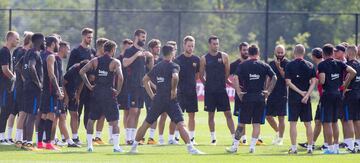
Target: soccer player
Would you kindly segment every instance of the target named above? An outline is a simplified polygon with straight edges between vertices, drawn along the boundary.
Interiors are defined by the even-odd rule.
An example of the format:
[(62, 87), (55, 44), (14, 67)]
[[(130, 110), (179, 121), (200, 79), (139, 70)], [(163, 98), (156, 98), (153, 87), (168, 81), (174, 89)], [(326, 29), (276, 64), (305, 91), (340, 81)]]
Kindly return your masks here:
[[(96, 51), (92, 48), (90, 46), (91, 43), (93, 38), (93, 30), (90, 28), (84, 28), (81, 32), (82, 36), (82, 40), (79, 46), (71, 51), (67, 67), (67, 71), (73, 65), (77, 63), (79, 63), (84, 60), (89, 60), (95, 56)], [(78, 126), (73, 126), (71, 127), (75, 130), (72, 130), (72, 135), (73, 141), (79, 145), (81, 144), (81, 143), (78, 136), (78, 129), (81, 115), (83, 108), (84, 110), (84, 120), (83, 120), (85, 128), (86, 128), (89, 111), (89, 103), (90, 105), (89, 98), (89, 93), (90, 91), (85, 87), (86, 88), (80, 89), (80, 99), (78, 107), (74, 112), (70, 112), (71, 117), (72, 117), (76, 116), (75, 111), (78, 111), (78, 115), (77, 113), (78, 119)]]
[[(321, 118), (324, 130), (325, 142), (329, 145), (328, 149), (324, 151), (324, 154), (333, 154), (339, 152), (338, 137), (339, 136), (335, 137), (335, 135), (338, 135), (338, 130), (333, 130), (333, 126), (337, 124), (338, 116), (338, 110), (342, 107), (341, 101), (342, 95), (339, 89), (341, 85), (345, 88), (343, 89), (346, 90), (350, 82), (354, 77), (356, 75), (356, 71), (354, 69), (342, 62), (334, 59), (334, 49), (333, 45), (329, 44), (325, 44), (322, 49), (324, 57), (324, 61), (318, 65), (319, 77), (319, 81), (323, 86), (323, 94), (321, 97)], [(350, 73), (347, 79), (343, 81), (344, 76), (344, 72)]]
[[(154, 60), (154, 64), (152, 65), (156, 64), (162, 60), (162, 58), (160, 58), (161, 43), (160, 40), (156, 39), (153, 39), (148, 42), (148, 47), (149, 51), (153, 56)], [(149, 132), (149, 136), (147, 144), (151, 144), (152, 145), (157, 144), (157, 143), (154, 139), (157, 123), (157, 119), (151, 126)], [(145, 88), (144, 90), (144, 100), (147, 113), (152, 109), (152, 102), (151, 98), (147, 95)], [(154, 67), (149, 67), (149, 64), (147, 64), (146, 69), (146, 73), (147, 73)], [(155, 92), (155, 89), (152, 90)]]
[(211, 135), (211, 144), (216, 145), (215, 123), (214, 118), (216, 109), (219, 112), (223, 112), (227, 122), (227, 125), (233, 138), (234, 138), (234, 124), (231, 113), (229, 101), (229, 98), (226, 91), (226, 84), (232, 85), (230, 80), (228, 79), (230, 72), (230, 65), (228, 56), (226, 53), (219, 51), (219, 40), (217, 36), (210, 36), (208, 40), (209, 48), (209, 52), (200, 58), (200, 68), (199, 70), (200, 74), (200, 78), (205, 86), (205, 109), (208, 113), (208, 123)]
[(127, 141), (127, 145), (131, 145), (135, 137), (138, 120), (140, 113), (140, 109), (143, 108), (144, 99), (143, 95), (143, 86), (141, 81), (145, 73), (145, 67), (147, 59), (153, 64), (152, 54), (145, 52), (143, 47), (145, 44), (147, 34), (145, 30), (141, 29), (137, 29), (134, 34), (135, 39), (134, 41), (134, 45), (126, 50), (124, 55), (123, 64), (126, 70), (126, 82), (128, 103), (129, 113), (126, 125), (127, 125), (126, 133)]
[[(99, 120), (98, 118), (96, 125), (96, 129), (95, 138), (93, 139), (93, 143), (98, 145), (102, 145), (106, 144), (102, 141), (101, 136), (101, 134), (103, 129), (105, 118), (105, 116), (101, 116)], [(96, 57), (98, 57), (103, 56), (105, 52), (103, 47), (106, 42), (109, 40), (105, 38), (98, 38), (96, 41)], [(90, 111), (93, 105), (94, 106), (95, 106), (94, 101), (95, 103), (95, 97), (96, 97), (91, 91), (89, 95), (90, 101), (89, 100), (90, 106)], [(87, 75), (89, 75), (89, 80), (92, 85), (95, 80), (95, 72), (93, 72)], [(111, 138), (111, 135), (110, 136)]]
[[(126, 73), (123, 62), (124, 54), (126, 50), (127, 49), (133, 45), (133, 41), (129, 39), (125, 39), (122, 41), (122, 45), (120, 54), (118, 57), (118, 58), (122, 65), (123, 79), (124, 80), (123, 83), (121, 91), (117, 98), (120, 111), (121, 110), (123, 110), (123, 123), (125, 130), (127, 127), (127, 125), (126, 124), (129, 113), (129, 109), (127, 107), (128, 103), (127, 102), (127, 93), (125, 83), (126, 85)], [(112, 128), (113, 127), (109, 126), (109, 133), (111, 136), (112, 132)], [(109, 140), (109, 144), (113, 144), (112, 141), (111, 137)], [(125, 136), (125, 143), (127, 139)]]
[[(245, 61), (238, 66), (235, 77), (236, 86), (235, 88), (239, 98), (242, 103), (242, 107), (240, 110), (239, 124), (236, 130), (236, 133), (232, 147), (225, 149), (231, 153), (237, 152), (244, 124), (252, 124), (253, 127), (251, 143), (250, 144), (250, 153), (254, 153), (257, 140), (260, 134), (260, 125), (265, 119), (265, 103), (266, 99), (272, 92), (276, 84), (277, 78), (274, 72), (271, 67), (267, 64), (259, 60), (260, 54), (259, 48), (255, 45), (250, 45), (249, 50), (249, 60)], [(242, 87), (240, 87), (240, 82), (242, 83)], [(270, 81), (266, 79), (270, 77)]]
[[(58, 111), (54, 109), (58, 109), (58, 103), (62, 100), (64, 96), (62, 91), (59, 85), (59, 79), (63, 77), (60, 74), (58, 66), (59, 66), (58, 62), (55, 56), (59, 49), (59, 42), (60, 42), (57, 38), (53, 36), (48, 36), (50, 37), (46, 37), (46, 50), (43, 57), (43, 69), (44, 73), (43, 86), (43, 90), (41, 100), (41, 105), (40, 109), (41, 113), (41, 118), (38, 125), (38, 137), (37, 148), (42, 149), (40, 148), (45, 148), (49, 150), (60, 150), (54, 146), (51, 142), (51, 133), (53, 122), (55, 119), (55, 112)], [(44, 145), (42, 139), (44, 131), (46, 136), (45, 143)], [(60, 61), (61, 63), (61, 58)]]
[[(66, 124), (66, 111), (67, 107), (62, 104), (64, 104), (64, 100), (57, 100), (57, 106), (56, 104), (57, 109), (55, 109), (55, 113), (56, 115), (53, 127), (52, 128), (51, 138), (53, 141), (56, 133), (56, 125), (58, 120), (58, 124), (62, 138), (62, 139), (61, 143), (60, 141), (53, 143), (52, 141), (52, 144), (63, 146), (67, 144), (68, 147), (82, 147), (79, 145), (74, 143), (70, 137), (69, 134)], [(70, 51), (70, 47), (68, 42), (60, 41), (59, 46), (59, 50), (57, 54), (58, 55), (55, 55), (55, 60), (54, 65), (57, 64), (57, 66), (53, 66), (58, 69), (53, 71), (56, 72), (56, 70), (58, 74), (57, 79), (59, 83), (58, 83), (61, 89), (64, 94), (64, 98), (65, 98), (65, 94), (64, 81), (62, 69), (62, 59), (68, 58), (67, 57)], [(51, 63), (53, 62), (53, 58), (54, 56), (50, 56), (49, 60), (47, 60)]]
[[(106, 118), (106, 119), (112, 127), (113, 129), (112, 137), (113, 141), (113, 152), (124, 152), (119, 145), (119, 127), (118, 123), (119, 117), (119, 112), (116, 100), (117, 95), (120, 93), (123, 81), (123, 77), (121, 69), (121, 62), (113, 57), (116, 51), (117, 44), (113, 41), (109, 40), (104, 45), (104, 55), (93, 59), (80, 70), (80, 74), (86, 86), (89, 90), (93, 91), (94, 95), (96, 96), (95, 100), (95, 105), (91, 111), (90, 109), (90, 114), (87, 126), (87, 142), (88, 146), (87, 151), (89, 152), (93, 152), (93, 129), (94, 121), (99, 119), (103, 114)], [(92, 70), (95, 70), (95, 77), (94, 86), (90, 83), (86, 74), (88, 72)], [(117, 81), (117, 85), (112, 84), (115, 79)]]
[[(313, 148), (314, 150), (315, 143), (321, 132), (322, 125), (321, 122), (321, 110), (320, 112), (321, 101), (319, 100), (316, 111), (314, 119), (315, 121), (315, 125), (313, 133)], [(323, 61), (323, 58), (322, 49), (318, 47), (313, 49), (312, 50), (312, 60), (315, 64), (317, 67), (319, 63)], [(322, 95), (322, 84), (321, 84), (317, 81), (317, 88), (320, 98)], [(328, 146), (325, 142), (323, 145), (319, 147), (319, 150), (325, 150)], [(304, 143), (299, 143), (299, 147), (300, 146), (307, 149), (307, 144), (306, 142)], [(316, 78), (319, 79), (319, 74), (317, 70), (316, 74)]]
[[(147, 115), (145, 120), (138, 130), (135, 141), (131, 148), (130, 153), (137, 153), (137, 147), (139, 142), (145, 134), (147, 129), (151, 126), (162, 113), (165, 112), (169, 115), (170, 119), (175, 123), (178, 128), (181, 135), (184, 141), (187, 145), (188, 152), (191, 154), (203, 154), (193, 146), (190, 142), (189, 135), (185, 127), (181, 109), (176, 99), (177, 93), (177, 89), (179, 78), (178, 74), (179, 72), (179, 66), (172, 62), (175, 55), (174, 47), (169, 45), (165, 45), (162, 49), (164, 60), (157, 64), (150, 72), (145, 75), (143, 79), (143, 83), (148, 94), (153, 101), (153, 105), (152, 108)], [(154, 79), (156, 87), (156, 95), (152, 90), (149, 81)]]
[(360, 63), (356, 58), (358, 50), (356, 46), (352, 45), (349, 45), (346, 50), (346, 54), (348, 58), (348, 60), (346, 64), (350, 66), (357, 72), (356, 75), (351, 81), (348, 87), (344, 92), (344, 97), (345, 95), (344, 101), (345, 105), (344, 110), (345, 115), (343, 121), (344, 119), (344, 124), (348, 126), (349, 131), (348, 132), (349, 136), (346, 138), (344, 138), (344, 143), (347, 144), (347, 150), (352, 153), (355, 153), (359, 150), (354, 148), (354, 135), (357, 143), (358, 145), (360, 142), (359, 137), (360, 139), (360, 124), (359, 122), (360, 118), (359, 114), (360, 112), (359, 108), (360, 104)]
[(88, 60), (84, 60), (79, 63), (77, 63), (70, 67), (68, 71), (65, 73), (64, 78), (63, 88), (64, 94), (64, 106), (70, 113), (70, 125), (72, 132), (77, 131), (78, 127), (78, 120), (77, 111), (76, 111), (78, 107), (80, 99), (80, 88), (82, 84), (82, 80), (80, 75), (79, 74), (80, 69), (84, 66), (90, 61)]
[(288, 119), (290, 123), (290, 129), (291, 147), (288, 152), (290, 154), (297, 154), (297, 147), (296, 143), (297, 135), (297, 131), (296, 127), (299, 116), (301, 120), (304, 124), (306, 129), (307, 143), (308, 143), (307, 150), (307, 154), (312, 154), (313, 150), (312, 148), (313, 138), (313, 134), (311, 125), (312, 117), (312, 112), (311, 105), (310, 96), (317, 82), (315, 68), (311, 62), (304, 60), (305, 51), (305, 47), (301, 44), (297, 44), (294, 48), (293, 53), (295, 59), (288, 63), (285, 69), (285, 79), (286, 83), (289, 88), (289, 92), (288, 105), (289, 105), (288, 112)]
[[(179, 144), (179, 132), (176, 128), (176, 124), (172, 122), (170, 122), (169, 127), (168, 144), (171, 145), (175, 145)], [(167, 115), (165, 111), (160, 117), (159, 124), (159, 143), (160, 145), (164, 145), (165, 144), (163, 135), (165, 127), (165, 123), (167, 118)], [(177, 43), (174, 41), (168, 41), (167, 40), (166, 45), (170, 45), (174, 47), (174, 50), (176, 53), (177, 49)], [(175, 55), (176, 57), (176, 54)]]
[[(14, 103), (14, 112), (12, 113), (15, 118), (15, 113), (18, 112), (18, 116), (16, 125), (15, 144), (17, 147), (21, 147), (23, 139), (23, 136), (25, 116), (23, 101), (24, 100), (23, 95), (23, 84), (22, 69), (21, 65), (23, 65), (23, 57), (28, 50), (31, 49), (32, 45), (31, 38), (33, 34), (32, 32), (24, 32), (24, 41), (23, 46), (18, 48), (14, 50), (13, 58), (14, 70), (18, 77), (17, 78), (15, 82), (15, 87), (13, 93), (13, 94), (15, 98)], [(12, 126), (11, 125), (11, 115), (10, 114), (8, 127)]]
[(187, 112), (189, 117), (188, 122), (189, 134), (192, 145), (196, 145), (195, 138), (195, 113), (198, 112), (198, 105), (196, 87), (196, 81), (199, 77), (200, 58), (193, 54), (195, 49), (195, 40), (193, 36), (186, 36), (183, 40), (184, 53), (178, 56), (174, 61), (176, 63), (180, 66), (179, 76), (178, 93), (178, 98), (180, 106), (183, 112)]
[[(230, 74), (234, 76), (236, 74), (237, 66), (249, 58), (248, 53), (249, 44), (247, 42), (243, 42), (239, 44), (239, 55), (237, 60), (236, 60), (230, 64)], [(235, 100), (234, 105), (234, 110), (233, 115), (239, 118), (239, 114), (241, 109), (241, 102), (236, 92), (235, 91), (235, 95), (234, 100)], [(247, 140), (245, 132), (245, 125), (244, 124), (243, 129), (244, 127), (242, 135), (240, 139), (240, 144), (244, 144), (243, 145), (247, 144)], [(240, 82), (239, 84), (241, 85)], [(234, 85), (232, 86), (235, 87)], [(234, 83), (234, 81), (232, 82)], [(238, 124), (239, 126), (239, 123)]]
[(32, 138), (34, 130), (35, 119), (37, 114), (40, 107), (40, 102), (41, 94), (43, 87), (43, 63), (41, 58), (40, 51), (45, 49), (44, 40), (45, 42), (45, 37), (40, 33), (34, 33), (31, 39), (33, 45), (32, 49), (28, 50), (24, 57), (23, 62), (22, 68), (24, 80), (24, 111), (26, 114), (26, 119), (24, 123), (24, 128), (26, 129), (24, 132), (24, 141), (21, 147), (26, 150), (36, 150), (33, 145)]
[(12, 104), (12, 96), (13, 86), (16, 79), (16, 76), (13, 70), (13, 68), (11, 60), (12, 55), (11, 52), (18, 44), (20, 39), (18, 33), (14, 31), (8, 31), (6, 35), (6, 41), (4, 47), (0, 49), (0, 63), (1, 67), (0, 76), (0, 90), (1, 96), (0, 94), (1, 99), (0, 106), (0, 145), (10, 145), (11, 143), (9, 144), (5, 137), (5, 130), (7, 125), (6, 125), (9, 115), (12, 111), (13, 109), (11, 108)]
[[(274, 89), (272, 93), (269, 97), (267, 102), (266, 119), (269, 124), (274, 130), (276, 134), (273, 140), (272, 144), (277, 145), (283, 145), (283, 138), (285, 127), (285, 120), (284, 116), (286, 115), (287, 101), (287, 88), (285, 80), (285, 68), (286, 66), (289, 62), (289, 60), (285, 58), (286, 50), (285, 52), (285, 47), (282, 45), (277, 45), (274, 50), (275, 54), (275, 59), (269, 63), (269, 64), (273, 70), (276, 74), (278, 80), (277, 81)], [(274, 117), (278, 116), (278, 125), (277, 123), (274, 118)]]

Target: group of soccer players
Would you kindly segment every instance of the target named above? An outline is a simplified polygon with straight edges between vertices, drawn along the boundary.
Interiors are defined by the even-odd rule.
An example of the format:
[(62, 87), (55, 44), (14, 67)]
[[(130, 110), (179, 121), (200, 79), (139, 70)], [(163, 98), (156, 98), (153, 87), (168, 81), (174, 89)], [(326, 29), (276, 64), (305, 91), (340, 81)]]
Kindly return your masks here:
[[(109, 125), (109, 143), (113, 145), (113, 152), (123, 152), (119, 142), (119, 109), (124, 110), (123, 119), (126, 145), (131, 145), (130, 153), (137, 153), (138, 144), (144, 144), (146, 131), (150, 128), (147, 144), (165, 144), (164, 129), (167, 115), (170, 119), (168, 144), (179, 144), (179, 137), (183, 139), (190, 154), (203, 154), (195, 147), (195, 114), (198, 110), (198, 105), (196, 85), (199, 79), (204, 85), (205, 94), (204, 109), (208, 114), (208, 124), (211, 138), (210, 143), (216, 146), (215, 119), (215, 112), (223, 112), (233, 143), (226, 151), (236, 153), (240, 144), (247, 144), (245, 129), (246, 124), (252, 124), (252, 131), (250, 143), (250, 153), (255, 152), (255, 146), (262, 143), (260, 136), (260, 126), (267, 120), (276, 133), (273, 144), (282, 146), (285, 127), (285, 115), (289, 117), (291, 146), (289, 154), (297, 154), (297, 122), (299, 118), (305, 124), (307, 141), (298, 145), (307, 148), (307, 153), (311, 154), (315, 148), (315, 143), (323, 127), (324, 143), (321, 147), (325, 154), (339, 153), (339, 136), (338, 119), (342, 122), (344, 141), (342, 145), (351, 153), (359, 152), (360, 141), (360, 65), (357, 46), (343, 43), (335, 47), (330, 44), (312, 50), (313, 64), (305, 59), (306, 54), (304, 45), (299, 44), (294, 47), (292, 53), (294, 58), (291, 62), (285, 57), (286, 51), (284, 45), (276, 45), (274, 60), (268, 64), (260, 60), (260, 50), (257, 45), (250, 45), (245, 42), (239, 44), (239, 58), (230, 64), (229, 55), (219, 50), (220, 45), (218, 36), (210, 36), (208, 40), (209, 51), (200, 58), (194, 54), (195, 38), (187, 35), (183, 40), (183, 53), (176, 56), (177, 42), (169, 41), (162, 47), (160, 40), (151, 39), (146, 46), (147, 32), (142, 29), (137, 29), (134, 34), (134, 40), (124, 39), (121, 45), (121, 54), (115, 57), (117, 45), (114, 41), (104, 38), (96, 39), (96, 50), (90, 46), (93, 38), (93, 29), (85, 28), (81, 32), (82, 42), (70, 52), (70, 46), (57, 33), (46, 36), (40, 33), (24, 32), (23, 45), (19, 46), (20, 35), (14, 31), (7, 32), (5, 46), (0, 49), (0, 62), (1, 66), (0, 81), (0, 145), (15, 145), (16, 147), (31, 151), (40, 149), (59, 150), (58, 146), (80, 147), (81, 143), (78, 135), (81, 113), (86, 131), (87, 151), (92, 152), (94, 149), (93, 144), (105, 144), (101, 138), (105, 118)], [(312, 129), (312, 120), (311, 95), (316, 85), (320, 96), (315, 118), (315, 130)], [(234, 115), (238, 117), (238, 123), (235, 127), (231, 111), (229, 99), (226, 89), (227, 85), (232, 87), (236, 90), (234, 109)], [(145, 102), (146, 117), (143, 123), (138, 127), (139, 116)], [(65, 74), (63, 72), (63, 60), (70, 54)], [(66, 117), (69, 110), (71, 137), (67, 128)], [(17, 120), (15, 139), (11, 138), (15, 119)], [(188, 113), (188, 126), (184, 123), (183, 112)], [(155, 141), (155, 131), (158, 126), (159, 142)], [(60, 129), (61, 139), (56, 138), (56, 128)], [(36, 143), (32, 142), (34, 130), (36, 134)], [(278, 122), (273, 118), (278, 116)], [(96, 129), (94, 137), (94, 124)]]

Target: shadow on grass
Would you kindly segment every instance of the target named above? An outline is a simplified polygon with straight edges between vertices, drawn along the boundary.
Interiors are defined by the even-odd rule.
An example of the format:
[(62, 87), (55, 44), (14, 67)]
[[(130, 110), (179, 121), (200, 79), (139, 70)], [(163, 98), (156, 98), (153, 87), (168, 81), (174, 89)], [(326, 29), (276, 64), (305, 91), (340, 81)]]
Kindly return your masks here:
[(12, 145), (8, 146), (6, 146), (2, 145), (1, 147), (0, 145), (0, 152), (4, 152), (15, 151), (26, 151), (24, 150), (23, 150)]

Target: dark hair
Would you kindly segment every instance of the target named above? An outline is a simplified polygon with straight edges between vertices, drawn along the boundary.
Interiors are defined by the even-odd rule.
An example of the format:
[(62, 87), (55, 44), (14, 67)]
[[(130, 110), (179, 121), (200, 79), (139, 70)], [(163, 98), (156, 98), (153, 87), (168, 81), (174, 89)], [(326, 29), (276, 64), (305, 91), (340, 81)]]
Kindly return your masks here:
[(322, 58), (322, 54), (323, 52), (321, 48), (317, 47), (313, 49), (312, 50), (311, 54), (312, 52), (312, 56), (314, 56), (316, 58), (321, 59)]
[(333, 54), (334, 50), (334, 46), (331, 44), (325, 44), (322, 49), (324, 55), (327, 56), (331, 56)]
[(167, 56), (171, 54), (173, 52), (174, 48), (174, 46), (170, 45), (164, 45), (162, 48), (163, 56)]
[(39, 40), (43, 41), (44, 37), (44, 35), (40, 33), (34, 33), (31, 38), (31, 41), (34, 42), (38, 41)]
[(253, 56), (259, 54), (259, 47), (255, 44), (251, 44), (253, 45), (250, 45), (248, 54), (251, 56)]
[(65, 41), (60, 41), (59, 46), (61, 47), (65, 47), (69, 46), (69, 43)]
[(109, 40), (105, 42), (103, 46), (104, 50), (104, 52), (111, 52), (113, 49), (117, 47), (117, 45), (114, 41), (110, 40)]
[(55, 44), (58, 43), (58, 39), (54, 36), (49, 36), (45, 38), (46, 45), (45, 43), (46, 47), (50, 47), (54, 42)]
[(133, 44), (133, 41), (132, 40), (127, 38), (128, 39), (124, 39), (122, 42), (122, 44)]
[(209, 45), (210, 44), (212, 40), (218, 40), (218, 37), (214, 35), (211, 35), (208, 40)]
[(134, 36), (140, 36), (140, 34), (146, 34), (146, 31), (143, 29), (138, 29), (134, 32)]
[(161, 44), (160, 40), (156, 39), (153, 39), (148, 42), (148, 47), (151, 49), (155, 47), (156, 46)]
[(247, 42), (243, 42), (241, 43), (240, 43), (238, 47), (240, 51), (241, 49), (242, 51), (242, 47), (246, 46), (250, 46), (249, 45)]
[(93, 29), (89, 28), (86, 28), (82, 29), (81, 33), (82, 35), (83, 36), (93, 33)]

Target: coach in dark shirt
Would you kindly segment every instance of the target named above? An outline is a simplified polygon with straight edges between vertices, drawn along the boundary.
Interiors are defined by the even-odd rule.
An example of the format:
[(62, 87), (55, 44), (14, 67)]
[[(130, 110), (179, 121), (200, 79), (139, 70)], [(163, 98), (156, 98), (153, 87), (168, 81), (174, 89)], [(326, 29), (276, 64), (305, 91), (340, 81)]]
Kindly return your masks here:
[[(282, 45), (277, 45), (274, 50), (275, 54), (275, 59), (269, 63), (269, 64), (276, 74), (276, 75), (278, 79), (274, 89), (272, 93), (269, 97), (267, 102), (266, 113), (266, 118), (272, 128), (275, 130), (276, 134), (274, 139), (273, 142), (274, 145), (282, 145), (283, 143), (283, 136), (285, 128), (285, 121), (284, 116), (286, 116), (287, 100), (287, 88), (285, 80), (285, 68), (286, 66), (289, 62), (289, 60), (285, 58), (285, 47)], [(278, 116), (278, 125), (277, 123), (274, 118), (274, 117)]]
[[(338, 110), (341, 109), (342, 94), (339, 89), (342, 84), (346, 90), (350, 82), (354, 77), (356, 75), (356, 71), (351, 67), (340, 61), (334, 59), (334, 48), (332, 44), (327, 44), (323, 46), (323, 54), (325, 60), (318, 65), (319, 77), (319, 81), (323, 87), (323, 94), (321, 97), (321, 120), (323, 124), (325, 141), (330, 147), (323, 153), (328, 154), (337, 153), (339, 152), (338, 143), (338, 137), (332, 135), (339, 135), (338, 130), (334, 130), (332, 126), (337, 125), (338, 115)], [(344, 76), (344, 72), (349, 73), (349, 77), (343, 82)]]

